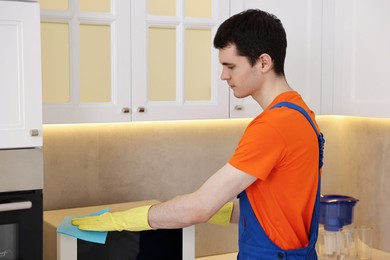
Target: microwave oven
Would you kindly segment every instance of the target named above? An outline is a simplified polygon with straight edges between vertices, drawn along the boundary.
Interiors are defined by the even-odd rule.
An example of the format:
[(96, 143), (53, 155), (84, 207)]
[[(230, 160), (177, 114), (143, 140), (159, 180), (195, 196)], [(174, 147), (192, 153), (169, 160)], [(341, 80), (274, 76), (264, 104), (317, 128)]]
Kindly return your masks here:
[(125, 260), (191, 260), (195, 259), (195, 227), (191, 226), (181, 229), (165, 229), (136, 232), (123, 231), (119, 232), (108, 232), (107, 238), (105, 244), (99, 244), (85, 241), (63, 234), (57, 233), (57, 260), (104, 260), (108, 259)]
[[(71, 260), (87, 260), (92, 259), (96, 260), (103, 259), (127, 260), (132, 259), (140, 260), (144, 259), (163, 260), (167, 259), (172, 260), (191, 260), (195, 259), (195, 225), (180, 229), (164, 229), (143, 231), (139, 232), (121, 231), (108, 232), (105, 244), (100, 244), (84, 241), (71, 236), (56, 232), (65, 217), (74, 216), (80, 216), (100, 211), (103, 209), (109, 208), (111, 212), (124, 210), (140, 206), (158, 203), (155, 199), (146, 201), (137, 201), (104, 205), (52, 210), (44, 211), (44, 259)], [(160, 256), (156, 258), (151, 255), (156, 252)]]

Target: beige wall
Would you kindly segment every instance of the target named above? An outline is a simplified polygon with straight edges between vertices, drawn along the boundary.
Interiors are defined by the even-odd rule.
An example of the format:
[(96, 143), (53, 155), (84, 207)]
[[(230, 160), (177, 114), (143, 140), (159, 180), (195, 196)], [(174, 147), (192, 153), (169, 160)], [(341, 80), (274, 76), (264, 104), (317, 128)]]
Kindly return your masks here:
[[(44, 206), (45, 210), (151, 199), (166, 200), (177, 195), (193, 191), (197, 188), (229, 159), (249, 119), (231, 119), (225, 120), (174, 122), (143, 122), (145, 123), (44, 126), (44, 165), (45, 169)], [(322, 194), (338, 193), (353, 196), (360, 200), (356, 207), (356, 224), (371, 224), (375, 230), (374, 247), (390, 252), (390, 210), (386, 204), (390, 199), (390, 193), (387, 187), (390, 182), (389, 168), (390, 146), (390, 119), (377, 119), (325, 116), (319, 116), (318, 121), (326, 138), (325, 151), (325, 165), (323, 171)], [(196, 228), (196, 255), (201, 256), (233, 251), (237, 250), (237, 225), (225, 228), (204, 224)]]

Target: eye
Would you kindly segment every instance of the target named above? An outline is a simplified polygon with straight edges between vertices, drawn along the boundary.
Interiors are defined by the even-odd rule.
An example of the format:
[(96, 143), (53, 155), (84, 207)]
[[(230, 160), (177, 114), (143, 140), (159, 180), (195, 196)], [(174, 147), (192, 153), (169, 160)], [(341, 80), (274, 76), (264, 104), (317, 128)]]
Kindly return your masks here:
[(222, 62), (223, 67), (229, 69), (227, 70), (232, 70), (237, 66), (235, 64), (231, 63), (224, 62), (223, 64)]

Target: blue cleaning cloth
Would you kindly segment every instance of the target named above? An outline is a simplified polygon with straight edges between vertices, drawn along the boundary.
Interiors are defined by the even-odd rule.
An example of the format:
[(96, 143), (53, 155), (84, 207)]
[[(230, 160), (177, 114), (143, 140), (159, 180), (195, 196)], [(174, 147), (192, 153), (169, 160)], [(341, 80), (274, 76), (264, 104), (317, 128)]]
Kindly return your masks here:
[[(105, 244), (106, 239), (107, 235), (107, 232), (91, 231), (89, 231), (79, 230), (77, 226), (72, 225), (71, 220), (76, 217), (73, 217), (69, 216), (64, 218), (64, 219), (60, 224), (55, 232), (59, 233), (75, 237), (75, 238), (83, 240), (90, 242), (102, 244)], [(110, 209), (106, 208), (102, 210), (97, 212), (85, 215), (78, 217), (89, 216), (97, 216), (109, 211), (109, 210)]]

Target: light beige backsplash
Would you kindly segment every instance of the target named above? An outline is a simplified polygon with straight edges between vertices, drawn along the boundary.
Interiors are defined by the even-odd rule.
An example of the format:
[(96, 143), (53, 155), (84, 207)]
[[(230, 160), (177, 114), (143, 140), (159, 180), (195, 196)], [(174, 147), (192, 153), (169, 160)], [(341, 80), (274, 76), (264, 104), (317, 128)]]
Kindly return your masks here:
[[(226, 120), (147, 122), (116, 124), (60, 125), (44, 125), (44, 209), (48, 210), (133, 201), (155, 199), (163, 201), (178, 195), (194, 191), (213, 173), (226, 163), (233, 152), (246, 126), (250, 119), (230, 119)], [(353, 196), (360, 200), (356, 207), (355, 224), (371, 224), (375, 229), (374, 247), (390, 252), (390, 210), (388, 206), (390, 199), (389, 183), (390, 147), (390, 119), (378, 119), (330, 116), (318, 116), (317, 120), (326, 138), (325, 151), (325, 165), (323, 171), (322, 194), (336, 193)], [(204, 224), (196, 227), (196, 255), (200, 256), (237, 251), (237, 225), (232, 225), (228, 228)]]
[(371, 225), (374, 229), (374, 235), (373, 244), (375, 248), (390, 252), (390, 153), (390, 119), (328, 116), (323, 116), (318, 119), (322, 131), (326, 134), (325, 153), (325, 163), (322, 181), (322, 194), (339, 194), (348, 195), (360, 199), (355, 208), (355, 225)]

